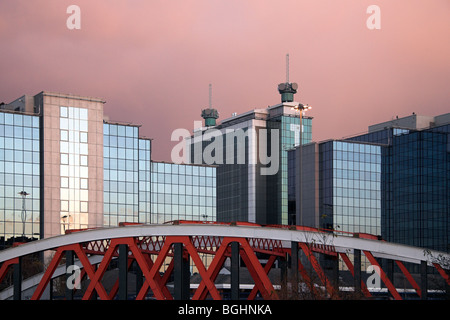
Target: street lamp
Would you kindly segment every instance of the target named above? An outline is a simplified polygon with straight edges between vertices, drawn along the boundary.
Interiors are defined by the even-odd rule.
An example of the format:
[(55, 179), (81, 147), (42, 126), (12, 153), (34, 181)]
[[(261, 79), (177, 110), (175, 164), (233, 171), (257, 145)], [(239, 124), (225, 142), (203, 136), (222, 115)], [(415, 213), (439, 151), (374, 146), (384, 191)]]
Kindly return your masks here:
[(30, 195), (27, 192), (22, 190), (22, 191), (17, 194), (21, 196), (22, 196), (22, 210), (21, 214), (22, 226), (22, 238), (26, 237), (25, 236), (25, 225), (27, 213), (26, 212), (26, 204), (25, 202), (26, 196)]
[(299, 156), (297, 161), (298, 165), (298, 175), (297, 173), (298, 179), (298, 207), (297, 211), (295, 225), (303, 225), (303, 218), (302, 209), (303, 205), (302, 196), (302, 148), (303, 140), (302, 142), (303, 123), (302, 121), (303, 117), (303, 113), (311, 109), (311, 105), (305, 104), (300, 103), (292, 107), (292, 109), (299, 112), (300, 123), (299, 146)]
[[(72, 215), (68, 214), (70, 215), (65, 215), (61, 217), (61, 218), (63, 222), (64, 233), (68, 230), (70, 229), (70, 216)], [(66, 228), (67, 226), (67, 229)]]

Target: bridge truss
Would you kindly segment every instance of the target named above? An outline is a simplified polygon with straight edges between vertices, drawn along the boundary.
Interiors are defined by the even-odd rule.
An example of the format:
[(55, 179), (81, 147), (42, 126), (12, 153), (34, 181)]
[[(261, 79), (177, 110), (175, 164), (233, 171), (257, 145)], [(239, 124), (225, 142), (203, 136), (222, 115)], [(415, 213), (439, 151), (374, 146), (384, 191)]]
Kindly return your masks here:
[[(389, 267), (384, 271), (379, 259), (386, 259), (388, 267), (396, 264), (414, 289), (417, 296), (426, 300), (428, 296), (427, 268), (434, 267), (449, 287), (450, 283), (448, 272), (450, 257), (447, 253), (385, 242), (373, 235), (339, 233), (298, 226), (262, 226), (245, 222), (224, 223), (176, 221), (169, 224), (157, 225), (123, 224), (119, 227), (68, 231), (66, 235), (44, 239), (20, 245), (0, 252), (0, 285), (11, 268), (13, 280), (12, 297), (21, 300), (24, 280), (22, 275), (24, 257), (45, 252), (48, 261), (44, 270), (33, 278), (33, 294), (29, 297), (33, 300), (41, 299), (51, 280), (59, 276), (67, 278), (72, 275), (64, 271), (74, 264), (78, 264), (81, 269), (80, 279), (89, 279), (82, 300), (97, 299), (107, 300), (128, 298), (128, 271), (134, 262), (141, 276), (135, 296), (136, 300), (149, 299), (167, 300), (178, 299), (191, 299), (195, 300), (210, 299), (220, 300), (224, 297), (215, 282), (227, 259), (229, 258), (231, 277), (230, 290), (232, 299), (239, 299), (239, 261), (242, 260), (254, 283), (247, 299), (285, 299), (284, 290), (289, 286), (293, 297), (298, 297), (299, 283), (305, 284), (311, 294), (331, 299), (343, 298), (337, 279), (331, 279), (321, 266), (320, 256), (324, 255), (332, 261), (342, 260), (354, 278), (354, 292), (371, 299), (372, 295), (361, 277), (361, 256), (366, 257), (394, 299), (401, 300), (402, 296), (394, 285)], [(104, 275), (113, 260), (117, 261), (119, 271), (114, 286), (108, 292), (102, 282)], [(202, 280), (195, 289), (191, 291), (189, 265), (191, 260)], [(405, 266), (406, 262), (420, 265), (421, 274), (420, 285)], [(272, 282), (269, 275), (277, 260), (282, 279), (277, 285)], [(76, 288), (66, 287), (65, 299), (73, 299)], [(301, 254), (314, 271), (314, 280), (300, 258)], [(168, 286), (172, 276), (174, 286), (172, 293)], [(318, 290), (325, 290), (325, 295), (319, 295)]]

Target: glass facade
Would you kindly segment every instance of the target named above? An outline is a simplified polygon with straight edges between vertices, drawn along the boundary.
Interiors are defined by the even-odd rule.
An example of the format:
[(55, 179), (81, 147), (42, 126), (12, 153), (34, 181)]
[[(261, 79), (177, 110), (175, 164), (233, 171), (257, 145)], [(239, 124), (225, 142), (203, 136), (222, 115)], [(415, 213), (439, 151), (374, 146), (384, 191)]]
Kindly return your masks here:
[(150, 214), (151, 210), (151, 140), (149, 139), (139, 138), (139, 183), (138, 187), (139, 193), (139, 223), (151, 223), (151, 218)]
[(39, 117), (17, 113), (0, 112), (0, 250), (10, 245), (15, 241), (25, 241), (40, 238), (40, 144)]
[(88, 228), (89, 199), (88, 184), (89, 179), (88, 160), (88, 110), (85, 108), (79, 108), (60, 106), (60, 175), (61, 179), (60, 194), (61, 226), (61, 234), (70, 229)]
[(104, 226), (117, 226), (121, 222), (130, 222), (135, 223), (139, 222), (139, 152), (138, 127), (125, 125), (104, 123), (103, 127), (104, 147), (104, 217)]
[[(267, 193), (269, 213), (268, 214), (268, 223), (277, 224), (289, 224), (288, 195), (288, 150), (300, 144), (300, 118), (297, 116), (291, 116), (284, 115), (271, 119), (267, 123), (268, 127), (272, 129), (280, 129), (280, 145), (279, 156), (280, 154), (279, 168), (279, 172), (275, 175), (267, 177), (268, 183)], [(310, 143), (312, 136), (312, 119), (303, 117), (302, 120), (302, 144)]]
[(351, 138), (353, 140), (383, 143), (382, 168), (382, 237), (389, 241), (444, 251), (450, 251), (450, 241), (449, 237), (450, 223), (450, 193), (449, 188), (450, 174), (450, 153), (449, 124), (419, 131), (410, 129), (390, 127), (382, 130)]
[[(228, 119), (212, 129), (219, 130), (224, 137), (223, 146), (226, 141), (232, 141), (233, 153), (229, 149), (229, 145), (220, 150), (224, 159), (223, 164), (218, 164), (217, 173), (217, 200), (218, 221), (247, 221), (262, 224), (288, 224), (288, 150), (300, 143), (300, 118), (290, 105), (281, 104), (265, 109), (258, 109)], [(302, 137), (303, 144), (311, 141), (312, 129), (312, 118), (303, 116)], [(208, 139), (204, 139), (201, 150), (206, 150), (210, 143)], [(237, 156), (238, 152), (238, 145), (243, 155), (244, 161), (239, 162)], [(242, 132), (242, 140), (232, 138), (238, 131)], [(262, 161), (261, 154), (270, 157), (270, 163)], [(268, 171), (262, 172), (270, 167), (270, 174)], [(194, 152), (199, 148), (192, 147)], [(202, 134), (206, 135), (206, 129)]]
[[(332, 141), (332, 151), (329, 149), (331, 142), (322, 146), (323, 156), (325, 160), (322, 164), (325, 171), (322, 182), (323, 193), (322, 210), (325, 214), (325, 220), (328, 211), (332, 208), (332, 226), (337, 230), (349, 232), (363, 232), (377, 235), (381, 234), (381, 146), (340, 141)], [(328, 152), (332, 152), (332, 163), (330, 164)], [(331, 178), (327, 171), (331, 166)]]
[(217, 216), (219, 221), (224, 221), (228, 222), (235, 221), (248, 221), (248, 211), (249, 207), (248, 200), (248, 179), (243, 179), (243, 177), (248, 177), (248, 165), (240, 164), (225, 164), (219, 166), (217, 169), (217, 194), (221, 195), (217, 200), (217, 205), (218, 211)]
[[(303, 192), (307, 193), (309, 198), (318, 196), (318, 219), (305, 218), (304, 221), (318, 221), (318, 225), (310, 226), (349, 232), (361, 232), (379, 235), (381, 231), (381, 173), (382, 147), (378, 145), (343, 141), (329, 141), (319, 144), (319, 158), (318, 195), (313, 194), (316, 189), (310, 188), (304, 183)], [(295, 151), (291, 150), (288, 156), (289, 179), (288, 180), (290, 208), (291, 215), (295, 215), (296, 184), (295, 186), (296, 164)], [(317, 214), (311, 210), (302, 214), (308, 215)]]
[(449, 134), (442, 132), (426, 130), (413, 132), (394, 137), (392, 145), (387, 148), (384, 167), (386, 188), (383, 217), (383, 236), (390, 241), (445, 251), (450, 251), (449, 226), (449, 203), (450, 199), (449, 188), (449, 153), (448, 144)]
[[(200, 164), (206, 162), (202, 154), (202, 160), (197, 159), (199, 151), (211, 154), (214, 158), (214, 176), (217, 180), (215, 197), (217, 193), (216, 206), (217, 210), (215, 216), (218, 221), (226, 222), (237, 221), (248, 221), (251, 209), (249, 198), (249, 189), (250, 171), (254, 172), (260, 165), (250, 163), (249, 154), (251, 147), (251, 142), (255, 138), (256, 130), (251, 130), (246, 126), (240, 126), (236, 127), (230, 126), (225, 129), (230, 131), (221, 130), (221, 139), (209, 138), (210, 130), (196, 131), (193, 139), (190, 143), (191, 152), (190, 155), (190, 163)], [(256, 187), (252, 190), (253, 196), (261, 191)], [(220, 127), (214, 127), (213, 129), (217, 134)], [(264, 193), (261, 197), (266, 197)]]
[[(103, 113), (103, 99), (84, 97), (43, 91), (35, 96), (25, 96), (9, 104), (0, 104), (0, 247), (4, 248), (16, 241), (25, 241), (64, 234), (68, 230), (107, 226), (116, 227), (122, 222), (137, 223), (156, 223), (182, 219), (216, 221), (216, 168), (209, 166), (159, 164), (151, 162), (151, 139), (139, 137), (140, 126), (106, 122)], [(35, 113), (29, 113), (19, 110), (28, 110)], [(152, 192), (152, 178), (154, 182)]]
[(151, 164), (151, 187), (152, 191), (151, 196), (151, 223), (156, 223), (160, 224), (168, 221), (179, 220), (216, 221), (216, 168), (212, 166), (194, 165), (181, 165), (177, 164), (153, 161)]
[[(391, 127), (350, 138), (343, 141), (327, 141), (319, 144), (319, 212), (308, 212), (320, 216), (319, 222), (317, 226), (351, 232), (364, 232), (379, 235), (388, 241), (448, 252), (450, 248), (450, 141), (449, 135), (450, 125), (446, 124), (421, 130)], [(289, 190), (290, 212), (295, 214), (295, 152), (289, 151)], [(312, 192), (307, 187), (304, 192)]]

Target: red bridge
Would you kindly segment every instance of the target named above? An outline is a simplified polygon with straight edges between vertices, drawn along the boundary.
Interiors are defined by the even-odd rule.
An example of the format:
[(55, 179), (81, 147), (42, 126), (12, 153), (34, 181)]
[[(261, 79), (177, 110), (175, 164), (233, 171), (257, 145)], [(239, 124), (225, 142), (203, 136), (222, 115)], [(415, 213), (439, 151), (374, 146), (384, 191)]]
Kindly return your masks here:
[[(82, 296), (83, 300), (98, 298), (104, 300), (129, 298), (128, 277), (130, 267), (135, 263), (141, 276), (135, 296), (136, 300), (149, 299), (223, 299), (224, 295), (215, 282), (227, 259), (230, 258), (230, 293), (232, 299), (239, 299), (240, 284), (239, 273), (240, 259), (244, 264), (254, 283), (247, 298), (275, 299), (298, 298), (299, 290), (306, 290), (310, 295), (330, 299), (343, 299), (346, 293), (338, 284), (337, 277), (333, 278), (326, 274), (320, 263), (322, 254), (335, 264), (335, 276), (339, 274), (337, 263), (340, 257), (354, 279), (351, 292), (360, 294), (364, 298), (371, 298), (373, 294), (361, 277), (361, 260), (365, 256), (393, 298), (400, 300), (402, 295), (394, 284), (391, 270), (395, 262), (413, 289), (417, 298), (428, 299), (428, 279), (430, 267), (435, 268), (449, 290), (450, 282), (448, 271), (450, 264), (450, 257), (448, 253), (386, 242), (373, 235), (343, 233), (298, 226), (262, 226), (245, 222), (227, 223), (218, 223), (183, 221), (176, 221), (169, 224), (159, 225), (124, 224), (119, 227), (72, 231), (64, 235), (26, 243), (0, 252), (0, 285), (8, 278), (12, 278), (13, 285), (0, 293), (0, 298), (29, 299), (41, 299), (51, 280), (60, 277), (70, 282), (74, 275), (68, 271), (70, 266), (77, 265), (80, 271), (79, 278), (88, 280)], [(48, 259), (43, 270), (25, 279), (25, 263), (31, 256), (39, 256), (39, 260)], [(107, 292), (102, 280), (113, 259), (118, 263), (118, 275), (112, 288)], [(189, 264), (191, 260), (202, 281), (195, 287), (190, 282)], [(405, 262), (419, 265), (420, 281), (416, 281), (405, 266)], [(277, 284), (270, 280), (269, 273), (273, 271), (276, 260), (281, 280)], [(77, 286), (66, 286), (64, 299), (73, 299)], [(386, 259), (388, 267), (385, 271), (379, 263), (379, 258)], [(305, 267), (300, 255), (308, 262), (314, 276)], [(168, 283), (173, 280), (173, 291), (169, 290)], [(25, 294), (26, 289), (33, 293)]]

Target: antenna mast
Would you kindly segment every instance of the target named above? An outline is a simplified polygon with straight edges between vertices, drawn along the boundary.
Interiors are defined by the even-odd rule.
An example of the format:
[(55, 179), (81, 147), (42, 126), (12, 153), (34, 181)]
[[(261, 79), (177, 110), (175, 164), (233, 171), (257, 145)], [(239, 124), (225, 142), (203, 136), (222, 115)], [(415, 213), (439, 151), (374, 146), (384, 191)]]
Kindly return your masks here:
[(210, 82), (209, 87), (209, 105), (207, 109), (203, 109), (201, 115), (205, 120), (205, 126), (208, 127), (216, 126), (216, 120), (219, 116), (219, 114), (217, 110), (212, 108), (212, 85)]
[(290, 83), (289, 78), (289, 53), (287, 53), (286, 56), (286, 82), (284, 83), (280, 83), (278, 86), (278, 90), (281, 95), (281, 98), (282, 102), (293, 102), (294, 100), (294, 94), (296, 94), (297, 93), (298, 85), (297, 83)]
[(286, 54), (286, 83), (289, 83), (289, 54), (290, 53)]
[(213, 108), (212, 107), (212, 85), (210, 82), (209, 87), (209, 109)]

